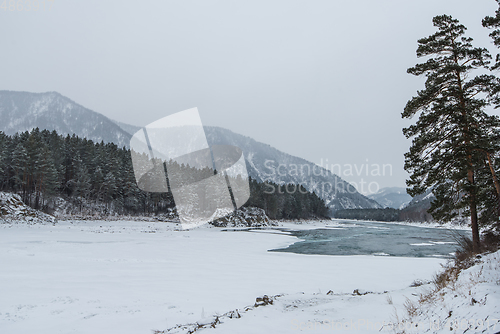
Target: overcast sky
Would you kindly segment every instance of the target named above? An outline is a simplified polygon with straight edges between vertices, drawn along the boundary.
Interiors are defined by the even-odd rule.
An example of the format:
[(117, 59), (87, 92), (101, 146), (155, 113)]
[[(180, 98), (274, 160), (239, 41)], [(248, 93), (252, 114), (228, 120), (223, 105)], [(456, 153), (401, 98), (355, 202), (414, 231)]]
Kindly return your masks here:
[[(406, 69), (419, 61), (415, 54), (417, 39), (433, 34), (432, 17), (446, 13), (460, 20), (478, 45), (496, 52), (488, 36), (489, 31), (481, 27), (481, 18), (493, 14), (498, 4), (493, 0), (415, 0), (333, 0), (159, 1), (46, 0), (46, 11), (0, 11), (0, 29), (2, 36), (0, 63), (0, 89), (36, 92), (56, 91), (90, 109), (122, 122), (143, 126), (167, 115), (193, 107), (198, 107), (203, 123), (226, 128), (268, 144), (290, 154), (324, 165), (339, 164), (341, 177), (360, 186), (361, 182), (375, 182), (380, 186), (404, 186), (403, 155), (409, 146), (400, 129), (412, 123), (400, 117), (404, 104), (422, 87), (425, 80), (406, 74)], [(376, 173), (374, 165), (392, 164), (392, 175), (378, 176), (366, 176), (366, 164), (370, 173)], [(348, 175), (350, 166), (354, 175)]]

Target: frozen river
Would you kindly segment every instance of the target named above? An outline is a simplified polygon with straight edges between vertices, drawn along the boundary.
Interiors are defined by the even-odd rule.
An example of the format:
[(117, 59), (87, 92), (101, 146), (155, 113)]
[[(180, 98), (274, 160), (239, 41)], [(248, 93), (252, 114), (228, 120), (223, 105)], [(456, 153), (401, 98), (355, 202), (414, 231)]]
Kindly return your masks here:
[[(250, 312), (231, 325), (228, 321), (216, 329), (216, 333), (246, 333), (266, 332), (272, 327), (272, 333), (289, 333), (293, 319), (314, 319), (314, 317), (344, 319), (363, 317), (372, 321), (389, 319), (394, 306), (387, 304), (385, 291), (407, 288), (415, 279), (431, 279), (433, 274), (440, 269), (444, 258), (359, 255), (323, 255), (268, 251), (293, 247), (315, 248), (309, 244), (323, 245), (340, 233), (372, 230), (376, 235), (389, 230), (368, 228), (371, 223), (362, 228), (354, 226), (334, 229), (329, 221), (320, 226), (306, 226), (310, 231), (299, 231), (299, 226), (287, 225), (288, 230), (274, 230), (227, 232), (207, 226), (189, 231), (176, 231), (175, 224), (127, 221), (65, 221), (54, 225), (0, 224), (0, 333), (70, 333), (79, 334), (90, 333), (151, 334), (155, 330), (165, 330), (178, 324), (193, 323), (204, 317), (244, 308), (253, 304), (258, 296), (283, 294), (297, 301), (297, 311), (310, 304), (299, 304), (303, 296), (321, 296), (336, 304), (320, 310), (315, 308), (305, 312), (285, 312), (278, 303), (274, 309), (264, 308)], [(351, 296), (354, 289), (362, 289), (376, 293), (365, 298), (358, 298)], [(419, 240), (409, 240), (405, 243), (428, 243), (442, 239), (430, 236)], [(379, 249), (371, 248), (367, 252), (392, 252), (387, 247)], [(255, 327), (244, 327), (247, 321), (262, 327), (261, 332)], [(418, 249), (436, 248), (441, 246), (414, 246)], [(396, 241), (394, 237), (388, 236), (386, 244)], [(340, 295), (325, 295), (330, 290)], [(236, 330), (231, 326), (243, 326)], [(398, 295), (393, 295), (396, 304)], [(433, 229), (437, 234), (443, 231)]]
[(463, 236), (471, 237), (471, 232), (462, 230), (453, 230), (442, 228), (429, 228), (387, 223), (358, 221), (341, 221), (333, 225), (307, 230), (289, 231), (300, 240), (285, 248), (275, 249), (273, 251), (289, 252), (301, 254), (346, 255), (378, 255), (410, 257), (450, 257), (457, 247), (456, 238)]

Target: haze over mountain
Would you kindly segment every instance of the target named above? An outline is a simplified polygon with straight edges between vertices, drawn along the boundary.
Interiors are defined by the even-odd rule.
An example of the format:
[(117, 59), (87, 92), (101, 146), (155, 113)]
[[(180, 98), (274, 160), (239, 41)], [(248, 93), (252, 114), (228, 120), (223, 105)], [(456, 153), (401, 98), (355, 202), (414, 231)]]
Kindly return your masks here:
[[(88, 109), (55, 92), (39, 93), (0, 91), (0, 130), (8, 134), (30, 130), (36, 127), (42, 129), (55, 130), (61, 134), (72, 134), (99, 142), (112, 142), (121, 147), (128, 146), (132, 134), (141, 128), (111, 120), (105, 116)], [(280, 151), (268, 145), (219, 127), (204, 127), (209, 145), (221, 144), (234, 145), (243, 150), (247, 163), (247, 169), (250, 176), (260, 182), (269, 181), (280, 184), (302, 184), (308, 191), (313, 191), (324, 200), (331, 212), (339, 209), (358, 208), (378, 208), (382, 207), (377, 202), (362, 195), (351, 185), (336, 175), (329, 171), (301, 158), (295, 157)], [(291, 192), (299, 190), (291, 185), (287, 190)]]
[(382, 188), (376, 193), (368, 195), (367, 197), (376, 201), (384, 207), (394, 208), (397, 209), (401, 209), (407, 205), (413, 198), (406, 192), (406, 188), (400, 187), (386, 187)]
[(432, 200), (436, 199), (431, 189), (429, 189), (421, 195), (414, 196), (411, 201), (401, 210), (401, 214), (400, 216), (402, 220), (411, 221), (432, 221), (433, 219), (431, 215), (426, 211), (430, 208)]

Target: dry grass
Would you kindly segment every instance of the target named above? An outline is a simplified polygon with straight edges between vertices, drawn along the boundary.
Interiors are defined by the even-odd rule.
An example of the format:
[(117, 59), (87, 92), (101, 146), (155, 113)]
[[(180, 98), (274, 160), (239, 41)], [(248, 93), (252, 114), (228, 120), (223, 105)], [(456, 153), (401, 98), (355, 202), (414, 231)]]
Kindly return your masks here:
[(468, 268), (474, 264), (475, 260), (475, 254), (473, 250), (473, 243), (471, 239), (465, 236), (461, 235), (454, 235), (454, 238), (458, 245), (458, 249), (455, 252), (454, 259), (453, 257), (454, 262), (454, 266), (461, 270)]
[(450, 265), (444, 267), (444, 269), (441, 273), (435, 274), (431, 282), (434, 286), (434, 292), (437, 292), (448, 286), (456, 281), (461, 270), (461, 268), (456, 266)]
[(417, 316), (418, 312), (418, 308), (415, 304), (414, 302), (413, 302), (408, 298), (407, 297), (404, 303), (404, 306), (407, 313), (408, 317), (410, 320), (416, 316)]
[[(454, 237), (459, 247), (456, 251), (454, 257), (445, 265), (440, 273), (435, 274), (428, 287), (421, 287), (418, 300), (414, 302), (407, 298), (403, 305), (406, 315), (401, 320), (395, 312), (396, 324), (402, 324), (419, 319), (419, 315), (434, 310), (447, 310), (448, 318), (452, 316), (453, 310), (448, 308), (444, 301), (445, 290), (452, 293), (456, 296), (460, 295), (466, 298), (470, 298), (471, 305), (478, 303), (485, 303), (485, 301), (475, 299), (472, 290), (473, 286), (486, 281), (483, 274), (483, 269), (497, 269), (500, 273), (500, 261), (494, 261), (493, 263), (485, 264), (478, 270), (470, 274), (470, 280), (461, 280), (458, 283), (458, 278), (461, 272), (480, 262), (483, 254), (492, 253), (496, 251), (500, 248), (500, 234), (487, 233), (482, 236), (482, 254), (477, 254), (472, 251), (472, 242), (469, 238), (461, 236), (457, 234)], [(412, 288), (421, 286), (423, 282), (417, 280), (411, 284)], [(394, 329), (395, 333), (400, 334), (405, 333), (405, 329)]]
[(387, 302), (389, 305), (393, 305), (393, 301), (392, 296), (388, 294), (386, 298)]

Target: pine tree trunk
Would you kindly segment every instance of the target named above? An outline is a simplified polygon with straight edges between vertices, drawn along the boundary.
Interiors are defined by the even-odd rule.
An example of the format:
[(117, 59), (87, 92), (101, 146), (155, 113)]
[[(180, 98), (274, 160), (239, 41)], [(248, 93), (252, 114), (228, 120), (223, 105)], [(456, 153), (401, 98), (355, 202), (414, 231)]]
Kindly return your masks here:
[[(457, 70), (455, 73), (456, 75), (459, 88), (459, 94), (460, 106), (462, 110), (462, 114), (465, 122), (465, 127), (463, 130), (465, 137), (465, 143), (470, 147), (467, 151), (467, 165), (468, 180), (471, 187), (469, 192), (470, 200), (471, 224), (473, 243), (473, 253), (480, 253), (480, 243), (478, 222), (477, 207), (475, 184), (474, 175), (474, 167), (472, 161), (472, 155), (470, 150), (471, 138), (470, 140), (469, 126), (471, 125), (466, 122), (466, 106), (464, 94), (462, 79), (460, 74)], [(456, 65), (459, 65), (458, 57), (456, 52), (454, 52), (454, 60)], [(453, 40), (452, 44), (455, 49), (455, 44)]]
[[(471, 220), (471, 224), (473, 243), (473, 252), (477, 254), (480, 253), (480, 245), (479, 232), (478, 221), (476, 201), (476, 192), (474, 188), (471, 188), (470, 194), (470, 206)], [(474, 175), (473, 171), (471, 167), (469, 167), (468, 172), (468, 180), (471, 186), (474, 187)]]

